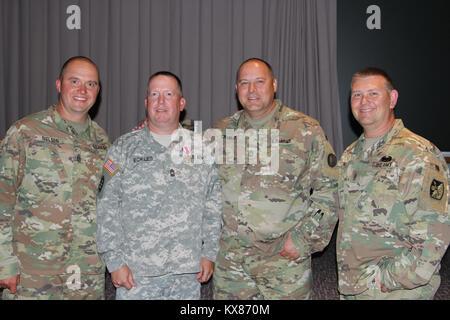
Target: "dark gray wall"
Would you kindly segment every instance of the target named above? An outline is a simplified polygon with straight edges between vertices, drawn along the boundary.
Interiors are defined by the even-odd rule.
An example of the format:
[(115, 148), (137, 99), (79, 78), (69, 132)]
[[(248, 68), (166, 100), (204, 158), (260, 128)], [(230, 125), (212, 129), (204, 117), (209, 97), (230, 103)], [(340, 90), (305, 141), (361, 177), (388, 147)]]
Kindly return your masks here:
[[(424, 1), (420, 0), (338, 0), (338, 71), (343, 128), (344, 148), (354, 141), (361, 133), (359, 125), (353, 121), (349, 105), (349, 90), (352, 74), (365, 66), (376, 66), (385, 69), (391, 76), (396, 87), (399, 91), (399, 99), (396, 109), (396, 117), (402, 119), (406, 127), (431, 141), (443, 151), (450, 151), (450, 19), (445, 4), (449, 1), (439, 0)], [(369, 30), (366, 26), (366, 21), (372, 15), (365, 12), (370, 5), (378, 5), (381, 10), (381, 30)]]
[(250, 57), (260, 57), (270, 62), (278, 79), (278, 97), (291, 108), (301, 111), (318, 120), (337, 152), (342, 152), (342, 138), (336, 60), (336, 0), (169, 0), (0, 0), (0, 140), (13, 122), (28, 114), (39, 111), (58, 100), (54, 83), (61, 65), (69, 56), (86, 55), (93, 59), (99, 67), (102, 90), (98, 103), (91, 115), (107, 132), (111, 140), (129, 131), (145, 117), (144, 101), (148, 77), (158, 70), (170, 70), (183, 80), (183, 93), (187, 101), (185, 111), (186, 119), (202, 121), (202, 128), (207, 129), (213, 123), (236, 112), (238, 108), (234, 87), (235, 72), (241, 62)]

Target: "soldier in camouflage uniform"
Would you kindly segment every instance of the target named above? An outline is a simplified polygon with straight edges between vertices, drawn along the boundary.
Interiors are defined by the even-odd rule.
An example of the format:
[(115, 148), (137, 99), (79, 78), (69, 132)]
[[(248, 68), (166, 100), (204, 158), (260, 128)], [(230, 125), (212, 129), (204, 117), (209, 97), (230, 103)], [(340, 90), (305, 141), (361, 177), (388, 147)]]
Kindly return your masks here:
[(394, 109), (398, 96), (389, 77), (384, 71), (374, 68), (366, 68), (356, 73), (353, 78), (351, 94), (351, 105), (353, 114), (365, 131), (360, 138), (346, 149), (339, 163), (339, 195), (340, 203), (337, 245), (337, 256), (340, 294), (343, 299), (432, 299), (440, 284), (440, 262), (447, 249), (450, 237), (449, 170), (441, 153), (432, 143), (406, 129), (401, 120), (394, 117)]
[(177, 76), (168, 72), (158, 72), (150, 77), (146, 101), (148, 126), (120, 137), (113, 144), (107, 155), (97, 201), (99, 226), (97, 235), (98, 249), (105, 261), (116, 289), (116, 299), (200, 299), (200, 282), (207, 282), (212, 274), (218, 250), (221, 224), (221, 186), (216, 165), (194, 160), (192, 144), (194, 137), (193, 132), (182, 128), (178, 120), (186, 102), (182, 95), (181, 83)]
[(222, 131), (225, 138), (232, 141), (233, 137), (227, 136), (227, 131), (241, 129), (248, 131), (252, 129), (267, 129), (272, 134), (279, 132), (279, 138), (271, 136), (266, 149), (272, 150), (273, 143), (279, 145), (276, 155), (280, 165), (268, 168), (260, 158), (256, 163), (250, 163), (251, 150), (247, 153), (245, 163), (239, 165), (237, 158), (232, 164), (226, 161), (227, 148), (225, 142), (224, 157), (219, 164), (219, 173), (222, 179), (224, 206), (224, 223), (213, 281), (214, 281), (214, 299), (311, 299), (312, 290), (311, 254), (324, 249), (329, 242), (337, 220), (336, 210), (337, 202), (337, 162), (335, 154), (318, 122), (302, 113), (288, 108), (279, 100), (273, 100), (277, 87), (277, 81), (269, 64), (262, 60), (253, 58), (244, 62), (238, 70), (236, 88), (239, 100), (245, 109), (213, 125)]
[(60, 97), (57, 105), (19, 120), (9, 129), (1, 148), (0, 169), (0, 285), (5, 288), (2, 299), (104, 299), (104, 265), (97, 253), (95, 244), (96, 224), (96, 193), (104, 157), (109, 146), (109, 141), (105, 131), (89, 118), (88, 112), (96, 100), (99, 90), (98, 69), (92, 61), (84, 57), (73, 57), (64, 64), (56, 84)]

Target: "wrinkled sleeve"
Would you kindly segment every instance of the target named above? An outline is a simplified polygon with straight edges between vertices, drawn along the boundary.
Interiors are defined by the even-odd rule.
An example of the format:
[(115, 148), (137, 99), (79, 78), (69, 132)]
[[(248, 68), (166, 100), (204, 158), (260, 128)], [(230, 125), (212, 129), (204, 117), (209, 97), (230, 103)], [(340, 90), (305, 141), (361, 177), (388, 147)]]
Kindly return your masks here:
[(219, 242), (222, 225), (222, 197), (221, 182), (218, 173), (217, 165), (214, 164), (209, 172), (207, 179), (207, 190), (204, 205), (204, 212), (202, 222), (202, 240), (203, 244), (201, 256), (215, 263), (219, 248)]
[(97, 250), (105, 262), (109, 271), (112, 272), (125, 265), (124, 256), (124, 235), (121, 223), (120, 206), (121, 208), (121, 174), (123, 161), (121, 160), (122, 156), (120, 148), (117, 141), (111, 147), (106, 155), (105, 162), (102, 173), (102, 177), (98, 188), (97, 201), (97, 223), (98, 225), (96, 238), (97, 244)]
[(427, 284), (440, 265), (441, 260), (449, 244), (450, 236), (449, 177), (448, 168), (442, 158), (440, 167), (434, 163), (426, 163), (419, 169), (415, 166), (408, 166), (400, 179), (400, 186), (404, 188), (404, 195), (402, 199), (410, 222), (408, 223), (409, 233), (404, 242), (404, 249), (397, 256), (382, 259), (380, 263), (381, 282), (388, 290), (405, 289), (410, 289)]
[(310, 175), (305, 177), (310, 179), (310, 205), (304, 219), (291, 234), (292, 240), (297, 250), (301, 257), (306, 257), (315, 252), (321, 251), (328, 245), (337, 221), (337, 179), (338, 175), (336, 155), (332, 147), (325, 137), (324, 132), (320, 129), (313, 140), (309, 161)]
[(8, 131), (4, 141), (0, 149), (0, 236), (0, 279), (7, 279), (19, 274), (19, 263), (18, 259), (13, 253), (12, 242), (13, 238), (12, 229), (12, 222), (14, 215), (16, 200), (16, 194), (22, 180), (23, 174), (23, 169), (25, 162), (25, 151), (23, 146), (23, 142), (16, 127), (11, 127)]

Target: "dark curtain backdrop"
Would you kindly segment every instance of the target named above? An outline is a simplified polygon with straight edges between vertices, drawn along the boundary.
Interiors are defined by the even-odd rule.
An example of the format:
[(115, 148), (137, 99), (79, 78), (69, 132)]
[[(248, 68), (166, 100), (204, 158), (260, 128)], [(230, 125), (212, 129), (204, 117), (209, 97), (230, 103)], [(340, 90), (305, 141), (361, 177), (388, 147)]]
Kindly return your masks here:
[[(214, 122), (232, 114), (239, 108), (234, 89), (236, 69), (245, 58), (258, 57), (265, 59), (272, 65), (279, 84), (277, 96), (290, 107), (303, 112), (319, 120), (338, 155), (343, 149), (337, 78), (336, 35), (336, 0), (77, 0), (0, 0), (0, 140), (12, 123), (25, 115), (39, 111), (58, 100), (55, 84), (62, 63), (73, 55), (86, 55), (93, 59), (99, 67), (102, 86), (101, 98), (93, 113), (94, 118), (108, 133), (111, 140), (128, 131), (145, 117), (144, 102), (149, 74), (161, 70), (170, 70), (181, 77), (187, 102), (185, 119), (201, 120), (204, 130)], [(80, 8), (80, 29), (68, 29), (67, 20), (73, 24), (73, 12), (67, 10), (73, 4)]]

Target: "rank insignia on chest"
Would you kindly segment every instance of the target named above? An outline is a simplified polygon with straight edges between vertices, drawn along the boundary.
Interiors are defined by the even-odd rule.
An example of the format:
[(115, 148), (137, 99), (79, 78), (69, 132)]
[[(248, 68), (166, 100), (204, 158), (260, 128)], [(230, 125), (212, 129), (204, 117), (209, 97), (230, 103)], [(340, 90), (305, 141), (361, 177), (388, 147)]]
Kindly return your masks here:
[(98, 192), (100, 193), (102, 191), (104, 183), (105, 178), (103, 174), (102, 176), (98, 186)]
[(104, 168), (112, 175), (120, 168), (109, 158), (108, 158), (104, 165)]
[(441, 200), (443, 196), (444, 192), (444, 184), (441, 182), (437, 180), (433, 179), (431, 183), (430, 190), (430, 197), (436, 200)]

